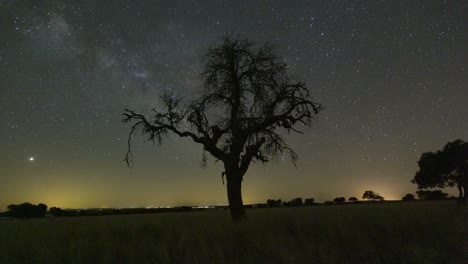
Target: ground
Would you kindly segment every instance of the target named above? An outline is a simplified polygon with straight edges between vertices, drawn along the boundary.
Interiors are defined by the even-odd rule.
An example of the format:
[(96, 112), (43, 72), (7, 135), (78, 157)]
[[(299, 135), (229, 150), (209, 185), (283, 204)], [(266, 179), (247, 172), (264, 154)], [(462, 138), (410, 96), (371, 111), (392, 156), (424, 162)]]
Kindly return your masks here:
[(228, 211), (172, 213), (141, 215), (106, 216), (20, 220), (0, 220), (0, 263), (465, 263), (468, 253), (467, 235), (468, 207), (457, 207), (455, 200), (431, 202), (403, 202), (358, 204), (293, 208), (257, 209), (248, 210), (248, 221), (240, 224), (232, 223)]

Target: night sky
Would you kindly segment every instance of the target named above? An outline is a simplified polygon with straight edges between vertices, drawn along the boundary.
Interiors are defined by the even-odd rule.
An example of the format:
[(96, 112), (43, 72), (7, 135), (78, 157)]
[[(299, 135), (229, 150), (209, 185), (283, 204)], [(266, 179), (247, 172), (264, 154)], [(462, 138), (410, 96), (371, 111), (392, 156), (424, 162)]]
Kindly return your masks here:
[(227, 204), (226, 189), (221, 180), (222, 165), (210, 158), (207, 169), (201, 168), (202, 147), (186, 139), (171, 138), (162, 146), (153, 146), (141, 137), (134, 139), (134, 166), (129, 169), (123, 161), (129, 127), (121, 122), (124, 107), (144, 112), (161, 103), (157, 99), (162, 92), (172, 91), (188, 98), (203, 85), (199, 77), (207, 47), (220, 44), (220, 38), (228, 34), (237, 34), (260, 44), (268, 42), (277, 46), (276, 52), (290, 65), (290, 72), (307, 83), (314, 98), (325, 106), (303, 135), (292, 135), (287, 138), (300, 157), (296, 169), (288, 159), (264, 165), (252, 165), (243, 183), (244, 203), (263, 202), (270, 198), (287, 200), (296, 197), (313, 197), (320, 202), (340, 196), (360, 198), (365, 190), (375, 190), (387, 199), (400, 199), (406, 193), (416, 191), (416, 186), (410, 182), (417, 168), (417, 162), (422, 152), (440, 150), (446, 142), (459, 138), (468, 140), (467, 106), (468, 102), (468, 21), (466, 1), (453, 0), (439, 1), (194, 1), (44, 1), (0, 0), (0, 211), (12, 203), (30, 202), (65, 208), (162, 206), (171, 205)]

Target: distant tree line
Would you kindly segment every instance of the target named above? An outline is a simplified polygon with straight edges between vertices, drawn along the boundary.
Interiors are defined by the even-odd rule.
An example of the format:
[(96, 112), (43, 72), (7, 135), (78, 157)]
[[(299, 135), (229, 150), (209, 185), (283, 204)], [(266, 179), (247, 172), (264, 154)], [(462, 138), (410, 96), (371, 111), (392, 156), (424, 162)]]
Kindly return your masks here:
[[(157, 213), (180, 212), (187, 212), (191, 211), (204, 210), (202, 209), (195, 209), (189, 206), (178, 206), (180, 207), (160, 208), (116, 208), (94, 209), (80, 209), (64, 210), (60, 208), (56, 207), (52, 207), (49, 211), (52, 216), (57, 217), (82, 216), (110, 215), (140, 214)], [(211, 208), (214, 209), (225, 209), (223, 207)]]
[[(266, 207), (292, 207), (305, 206), (318, 205), (313, 198), (308, 198), (303, 201), (301, 197), (295, 198), (289, 201), (283, 201), (280, 199), (268, 199), (266, 203)], [(419, 200), (439, 200), (448, 199), (449, 195), (445, 193), (440, 190), (420, 190), (415, 193), (418, 195)], [(384, 197), (379, 194), (371, 190), (367, 190), (363, 193), (362, 198), (363, 200), (374, 201), (385, 201)], [(322, 203), (328, 205), (338, 204), (342, 204), (346, 203), (346, 197), (337, 197), (331, 201), (328, 200)], [(414, 194), (409, 193), (402, 197), (401, 201), (415, 201), (416, 199)], [(349, 197), (347, 201), (350, 203), (360, 203), (359, 199), (355, 197)]]
[(313, 205), (314, 203), (314, 198), (309, 198), (305, 199), (305, 201), (300, 197), (296, 198), (291, 199), (293, 200), (287, 201), (283, 201), (280, 199), (274, 200), (276, 199), (268, 199), (266, 204), (267, 204), (268, 207), (278, 207), (282, 206), (287, 207), (297, 207), (305, 205)]
[[(51, 207), (48, 212), (55, 217), (85, 216), (106, 215), (139, 214), (153, 213), (170, 212), (184, 212), (202, 210), (213, 210), (226, 209), (226, 206), (218, 206), (207, 209), (201, 208), (200, 209), (187, 206), (179, 206), (181, 207), (163, 208), (128, 208), (118, 209), (114, 208), (104, 209), (70, 209), (64, 210), (58, 207)], [(0, 213), (0, 216), (15, 218), (30, 218), (45, 217), (47, 210), (47, 205), (40, 203), (36, 205), (26, 202), (21, 204), (12, 204), (7, 207), (8, 211)], [(300, 196), (289, 201), (284, 201), (280, 199), (268, 199), (266, 204), (246, 205), (246, 208), (283, 207), (294, 207), (319, 205), (314, 198), (307, 198), (303, 200)], [(441, 190), (418, 190), (416, 193), (420, 200), (439, 200), (448, 199), (449, 195)], [(366, 200), (377, 201), (384, 201), (383, 197), (374, 191), (366, 190), (361, 198)], [(323, 205), (346, 204), (346, 197), (337, 197), (331, 201), (325, 201)], [(402, 197), (402, 201), (415, 201), (416, 199), (414, 194), (409, 193)], [(348, 203), (362, 203), (355, 197), (348, 197)]]
[[(291, 199), (290, 201), (283, 201), (280, 199), (268, 199), (266, 203), (266, 207), (278, 207), (282, 206), (285, 207), (289, 207), (310, 206), (317, 205), (320, 203), (316, 203), (314, 198), (307, 198), (304, 200), (300, 197)], [(350, 203), (359, 203), (359, 199), (353, 196), (348, 198), (348, 200), (344, 197), (337, 197), (331, 201), (326, 201), (322, 204), (328, 205), (337, 204), (343, 204), (347, 201)], [(383, 197), (373, 191), (365, 191), (363, 195), (363, 199), (368, 200), (379, 201), (383, 201), (384, 199)]]

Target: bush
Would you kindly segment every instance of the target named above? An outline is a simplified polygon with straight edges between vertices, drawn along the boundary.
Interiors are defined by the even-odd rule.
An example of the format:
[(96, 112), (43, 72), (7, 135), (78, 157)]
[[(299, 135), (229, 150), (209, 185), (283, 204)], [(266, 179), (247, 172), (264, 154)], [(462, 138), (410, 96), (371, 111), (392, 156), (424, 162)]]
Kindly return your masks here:
[(405, 195), (402, 199), (402, 201), (413, 201), (415, 200), (415, 196), (412, 194), (409, 193)]
[(41, 203), (37, 205), (35, 205), (25, 202), (27, 203), (20, 204), (18, 205), (12, 204), (7, 207), (8, 211), (4, 213), (5, 215), (9, 217), (20, 218), (27, 218), (44, 217), (47, 211), (47, 205)]

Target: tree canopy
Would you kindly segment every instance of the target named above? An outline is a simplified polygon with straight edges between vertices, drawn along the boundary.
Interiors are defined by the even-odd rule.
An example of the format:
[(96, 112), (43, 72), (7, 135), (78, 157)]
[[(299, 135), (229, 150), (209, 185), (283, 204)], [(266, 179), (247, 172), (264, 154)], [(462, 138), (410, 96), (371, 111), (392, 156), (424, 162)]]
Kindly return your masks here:
[(334, 203), (339, 204), (346, 202), (346, 198), (344, 197), (336, 197), (333, 201)]
[(283, 205), (289, 207), (298, 207), (303, 205), (303, 199), (300, 197), (296, 198), (291, 199), (293, 200), (283, 202)]
[(25, 218), (44, 217), (47, 211), (47, 205), (40, 203), (37, 205), (25, 202), (27, 203), (17, 204), (12, 204), (7, 206), (8, 211), (4, 214), (9, 217), (21, 218)]
[(468, 199), (467, 195), (468, 183), (468, 143), (459, 139), (448, 143), (447, 143), (442, 150), (434, 152), (427, 152), (422, 154), (420, 159), (418, 162), (419, 169), (416, 173), (411, 183), (417, 184), (418, 189), (441, 188), (458, 186), (459, 194), (459, 199)]
[(313, 198), (306, 198), (304, 201), (304, 205), (308, 205), (308, 206), (316, 204), (315, 203), (315, 199)]
[(125, 159), (129, 165), (132, 161), (131, 140), (134, 134), (139, 131), (154, 143), (161, 144), (169, 134), (189, 138), (194, 142), (202, 145), (203, 149), (225, 165), (222, 175), (226, 177), (230, 209), (233, 220), (245, 218), (241, 194), (241, 184), (244, 176), (252, 162), (258, 161), (264, 163), (283, 155), (289, 155), (294, 163), (298, 156), (285, 140), (284, 135), (293, 132), (301, 133), (300, 129), (311, 124), (312, 118), (322, 110), (321, 105), (313, 100), (305, 83), (297, 80), (288, 74), (288, 66), (275, 54), (272, 46), (267, 44), (257, 48), (251, 41), (232, 37), (225, 37), (221, 45), (209, 49), (206, 55), (206, 63), (201, 74), (203, 86), (197, 96), (192, 100), (184, 100), (173, 94), (165, 94), (160, 97), (164, 107), (162, 111), (154, 109), (150, 115), (137, 113), (126, 108), (123, 122), (132, 123), (128, 139), (128, 150)]
[(440, 190), (419, 190), (416, 192), (420, 200), (439, 200), (446, 199), (448, 198), (448, 194), (443, 192)]
[(363, 195), (362, 198), (363, 199), (376, 201), (374, 200), (380, 200), (380, 201), (384, 200), (384, 197), (383, 197), (377, 193), (374, 193), (376, 192), (370, 190), (366, 190)]
[(403, 198), (402, 196), (402, 201), (413, 201), (415, 200), (415, 196), (413, 194), (410, 193), (406, 194)]

